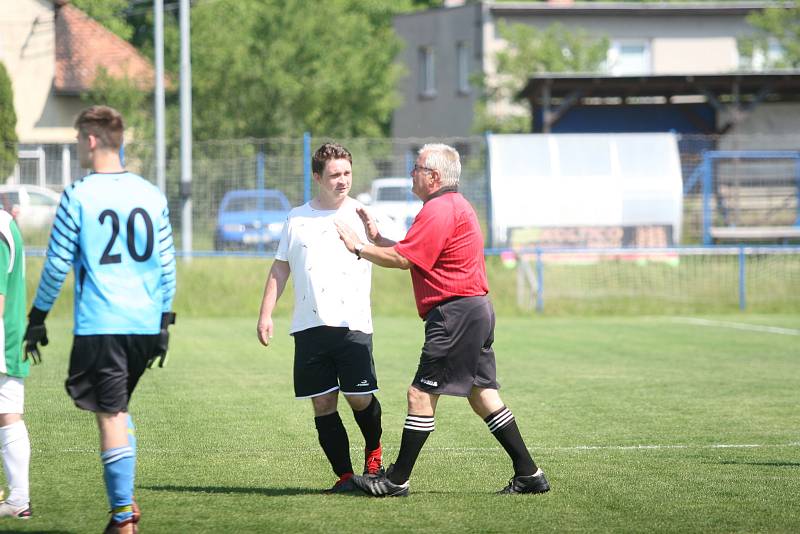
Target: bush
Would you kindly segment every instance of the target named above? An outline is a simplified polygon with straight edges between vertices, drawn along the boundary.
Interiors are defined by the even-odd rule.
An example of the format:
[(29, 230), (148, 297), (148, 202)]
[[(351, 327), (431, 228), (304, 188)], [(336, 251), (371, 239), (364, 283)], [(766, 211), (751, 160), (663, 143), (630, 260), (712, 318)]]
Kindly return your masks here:
[(13, 92), (10, 78), (3, 64), (0, 62), (0, 180), (5, 181), (5, 179), (11, 175), (17, 162), (17, 154), (16, 117), (13, 99)]

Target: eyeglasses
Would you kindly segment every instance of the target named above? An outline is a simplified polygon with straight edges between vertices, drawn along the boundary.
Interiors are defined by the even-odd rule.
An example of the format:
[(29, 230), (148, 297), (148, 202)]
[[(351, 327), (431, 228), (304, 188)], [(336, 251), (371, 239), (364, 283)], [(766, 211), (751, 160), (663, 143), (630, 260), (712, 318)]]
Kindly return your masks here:
[(413, 174), (415, 174), (421, 170), (430, 172), (434, 172), (436, 170), (434, 169), (422, 166), (415, 164), (411, 172)]

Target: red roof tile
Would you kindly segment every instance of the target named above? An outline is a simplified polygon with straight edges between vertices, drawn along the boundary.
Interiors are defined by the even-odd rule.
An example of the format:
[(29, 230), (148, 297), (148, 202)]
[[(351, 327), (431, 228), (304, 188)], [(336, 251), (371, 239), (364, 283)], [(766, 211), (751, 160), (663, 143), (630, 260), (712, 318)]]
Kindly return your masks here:
[(113, 78), (128, 78), (135, 81), (140, 88), (149, 89), (153, 88), (155, 75), (152, 65), (129, 43), (111, 32), (77, 8), (62, 0), (56, 0), (55, 7), (56, 64), (54, 86), (56, 92), (63, 94), (75, 94), (90, 90), (101, 67)]

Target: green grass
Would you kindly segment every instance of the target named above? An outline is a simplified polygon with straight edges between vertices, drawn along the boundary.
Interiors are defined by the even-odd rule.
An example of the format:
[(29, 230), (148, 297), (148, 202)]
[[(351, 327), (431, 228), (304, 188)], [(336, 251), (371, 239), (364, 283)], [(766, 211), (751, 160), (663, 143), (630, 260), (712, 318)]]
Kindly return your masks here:
[[(463, 399), (442, 398), (435, 427), (412, 476), (412, 495), (406, 499), (377, 500), (355, 495), (324, 496), (318, 492), (335, 481), (317, 442), (309, 402), (293, 399), (291, 375), (292, 345), (286, 317), (279, 319), (274, 345), (265, 350), (255, 340), (255, 314), (248, 308), (243, 319), (180, 316), (173, 332), (169, 366), (146, 372), (130, 406), (138, 428), (139, 450), (136, 494), (144, 513), (142, 532), (528, 532), (796, 532), (800, 527), (800, 450), (797, 393), (800, 389), (800, 337), (687, 324), (665, 317), (541, 318), (499, 317), (495, 343), (502, 397), (513, 411), (534, 457), (547, 472), (554, 490), (547, 495), (506, 497), (491, 495), (512, 475), (506, 455)], [(31, 472), (34, 518), (27, 522), (0, 521), (0, 530), (13, 528), (23, 532), (99, 532), (107, 519), (93, 416), (72, 406), (63, 388), (70, 342), (70, 320), (57, 315), (48, 321), (51, 342), (26, 386), (27, 420), (33, 448)], [(387, 464), (396, 457), (405, 410), (405, 391), (415, 369), (423, 334), (420, 320), (412, 317), (376, 317), (375, 352), (384, 417), (384, 445)], [(705, 317), (800, 330), (799, 315)], [(353, 461), (358, 465), (363, 443), (349, 410), (341, 411), (350, 432)]]
[[(737, 258), (722, 257), (712, 258), (687, 256), (676, 266), (651, 261), (641, 266), (630, 262), (603, 262), (593, 265), (547, 265), (545, 269), (544, 315), (632, 315), (734, 313), (739, 311)], [(273, 260), (269, 258), (212, 257), (194, 259), (190, 262), (178, 260), (178, 289), (175, 306), (180, 317), (255, 317), (258, 313), (266, 277)], [(800, 313), (800, 254), (750, 257), (747, 264), (747, 313)], [(415, 310), (409, 272), (375, 267), (373, 271), (372, 294), (373, 314), (381, 316), (414, 316)], [(536, 312), (518, 305), (517, 272), (503, 267), (498, 257), (487, 258), (490, 294), (497, 312), (505, 316), (532, 317)], [(53, 311), (58, 315), (72, 313), (71, 274)], [(43, 258), (28, 258), (29, 296), (34, 294)], [(277, 316), (288, 317), (292, 308), (292, 285), (290, 280), (275, 312)]]

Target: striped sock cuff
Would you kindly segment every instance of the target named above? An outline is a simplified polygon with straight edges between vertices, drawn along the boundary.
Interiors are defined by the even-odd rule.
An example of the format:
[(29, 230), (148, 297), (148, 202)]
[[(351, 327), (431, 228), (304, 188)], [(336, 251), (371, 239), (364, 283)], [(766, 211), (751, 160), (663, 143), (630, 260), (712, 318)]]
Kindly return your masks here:
[(505, 405), (503, 408), (488, 416), (485, 420), (490, 432), (494, 433), (503, 428), (514, 421), (514, 417), (512, 413)]
[(120, 447), (109, 449), (105, 451), (102, 451), (100, 456), (103, 465), (109, 464), (124, 458), (135, 457), (133, 449), (129, 446), (123, 446), (125, 447)]
[(404, 430), (408, 430), (431, 433), (435, 430), (434, 416), (418, 416), (409, 414), (406, 418), (404, 426)]

